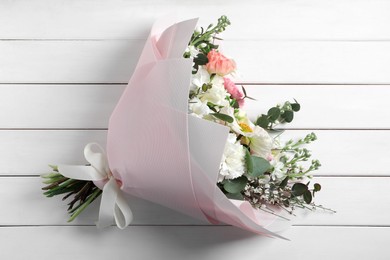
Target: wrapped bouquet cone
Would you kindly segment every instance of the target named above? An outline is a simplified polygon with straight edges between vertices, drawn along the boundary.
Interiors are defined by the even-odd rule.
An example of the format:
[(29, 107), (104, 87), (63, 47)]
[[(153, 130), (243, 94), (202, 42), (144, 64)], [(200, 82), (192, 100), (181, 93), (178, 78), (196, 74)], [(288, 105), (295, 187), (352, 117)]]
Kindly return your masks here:
[(183, 54), (198, 20), (194, 19), (174, 24), (166, 28), (159, 23), (155, 25), (146, 43), (137, 66), (128, 85), (110, 118), (107, 145), (108, 160), (113, 176), (122, 182), (121, 189), (127, 193), (165, 206), (196, 218), (214, 222), (221, 222), (264, 234), (273, 235), (261, 225), (268, 221), (255, 218), (252, 207), (248, 202), (229, 200), (216, 185), (222, 156), (229, 131), (228, 127), (192, 116), (188, 114), (188, 97), (192, 68), (192, 60), (183, 58)]
[(50, 196), (67, 193), (66, 198), (75, 195), (68, 208), (72, 220), (95, 199), (102, 195), (97, 225), (101, 227), (111, 225), (114, 221), (119, 228), (124, 228), (132, 222), (133, 214), (123, 195), (125, 193), (159, 204), (195, 218), (215, 224), (225, 223), (253, 232), (273, 237), (281, 237), (274, 230), (287, 226), (281, 211), (291, 213), (295, 207), (314, 209), (323, 207), (313, 203), (312, 198), (322, 187), (316, 182), (312, 190), (305, 178), (312, 178), (308, 173), (319, 168), (320, 163), (314, 159), (307, 169), (299, 163), (307, 161), (311, 155), (307, 149), (300, 147), (316, 140), (316, 135), (312, 133), (296, 141), (291, 140), (280, 147), (270, 133), (276, 123), (288, 123), (292, 121), (294, 113), (300, 110), (298, 102), (275, 106), (262, 115), (253, 123), (242, 109), (245, 98), (249, 98), (244, 88), (237, 87), (230, 77), (236, 68), (235, 62), (222, 54), (213, 40), (231, 22), (223, 15), (216, 26), (211, 25), (206, 29), (194, 30), (198, 19), (192, 19), (177, 23), (171, 19), (163, 19), (155, 23), (147, 40), (133, 74), (109, 120), (106, 152), (97, 144), (88, 144), (83, 152), (89, 166), (61, 165), (53, 167), (54, 172), (45, 176), (47, 184), (45, 195)]

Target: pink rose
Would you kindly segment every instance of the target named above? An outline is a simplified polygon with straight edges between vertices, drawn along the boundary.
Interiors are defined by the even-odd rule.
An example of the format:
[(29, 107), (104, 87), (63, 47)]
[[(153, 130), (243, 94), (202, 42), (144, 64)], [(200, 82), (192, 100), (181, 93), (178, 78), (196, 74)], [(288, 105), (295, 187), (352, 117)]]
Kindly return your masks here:
[(212, 74), (214, 73), (219, 75), (222, 76), (226, 75), (232, 72), (236, 69), (236, 65), (234, 61), (230, 59), (229, 59), (222, 54), (214, 50), (212, 50), (207, 54), (208, 62), (206, 65), (206, 68), (209, 73)]
[(233, 81), (231, 79), (227, 78), (223, 78), (224, 80), (224, 86), (226, 90), (231, 96), (233, 98), (237, 101), (240, 108), (243, 107), (244, 103), (244, 94), (241, 88), (237, 87)]

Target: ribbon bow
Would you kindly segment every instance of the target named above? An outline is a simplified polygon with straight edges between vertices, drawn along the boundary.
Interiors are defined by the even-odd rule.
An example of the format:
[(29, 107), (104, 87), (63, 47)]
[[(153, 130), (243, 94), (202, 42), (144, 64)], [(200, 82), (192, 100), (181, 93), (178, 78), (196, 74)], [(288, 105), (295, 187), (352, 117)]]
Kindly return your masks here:
[[(74, 179), (98, 182), (105, 182), (102, 190), (103, 190), (99, 212), (99, 219), (96, 223), (97, 227), (100, 228), (106, 227), (111, 225), (114, 219), (117, 226), (121, 229), (123, 229), (131, 223), (133, 219), (133, 215), (131, 210), (123, 196), (119, 186), (117, 186), (122, 184), (119, 184), (110, 171), (105, 153), (102, 147), (96, 143), (88, 143), (84, 149), (84, 154), (85, 158), (90, 164), (90, 166), (74, 165), (59, 165), (58, 167), (59, 171), (63, 176)], [(94, 148), (99, 151), (95, 152), (91, 149)]]

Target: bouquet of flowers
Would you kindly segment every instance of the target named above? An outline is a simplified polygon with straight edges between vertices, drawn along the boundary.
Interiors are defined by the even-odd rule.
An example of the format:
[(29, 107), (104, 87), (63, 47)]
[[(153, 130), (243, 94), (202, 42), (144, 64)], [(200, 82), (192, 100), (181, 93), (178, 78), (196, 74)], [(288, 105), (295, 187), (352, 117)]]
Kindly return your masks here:
[(197, 19), (176, 23), (169, 21), (159, 21), (153, 27), (132, 77), (110, 118), (107, 142), (107, 155), (98, 144), (88, 144), (83, 152), (89, 164), (84, 166), (70, 165), (51, 166), (53, 171), (42, 176), (48, 186), (43, 188), (47, 197), (64, 194), (64, 199), (73, 198), (69, 204), (70, 222), (92, 202), (101, 195), (101, 201), (98, 226), (111, 225), (114, 219), (118, 227), (124, 228), (131, 222), (133, 213), (123, 197), (124, 192), (165, 206), (194, 217), (214, 223), (222, 222), (268, 236), (279, 236), (264, 227), (278, 217), (285, 218), (286, 213), (292, 214), (296, 207), (308, 209), (324, 208), (313, 203), (314, 194), (322, 189), (319, 183), (310, 184), (311, 172), (321, 167), (318, 159), (304, 164), (312, 156), (304, 146), (317, 139), (314, 132), (301, 139), (281, 144), (278, 137), (282, 133), (273, 127), (278, 124), (290, 123), (301, 106), (296, 100), (272, 107), (252, 121), (244, 110), (245, 100), (249, 98), (244, 88), (233, 83), (237, 64), (221, 52), (217, 43), (221, 40), (218, 35), (231, 24), (226, 16), (221, 16), (216, 25), (210, 25), (206, 28), (195, 28)]

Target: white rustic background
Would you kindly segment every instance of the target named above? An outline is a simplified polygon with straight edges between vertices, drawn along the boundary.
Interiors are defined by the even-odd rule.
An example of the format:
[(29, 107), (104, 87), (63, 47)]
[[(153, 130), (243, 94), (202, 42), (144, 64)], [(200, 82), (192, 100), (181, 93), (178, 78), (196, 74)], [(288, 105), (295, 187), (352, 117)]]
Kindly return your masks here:
[[(388, 244), (390, 236), (390, 115), (390, 1), (384, 0), (207, 0), (141, 0), (128, 1), (78, 0), (0, 0), (0, 259), (145, 259), (390, 259)], [(97, 202), (73, 224), (67, 223), (66, 207), (59, 198), (47, 199), (42, 195), (40, 174), (48, 170), (47, 163), (84, 163), (81, 150), (90, 140), (105, 143), (108, 118), (131, 75), (151, 25), (156, 18), (174, 11), (180, 17), (200, 17), (200, 24), (207, 25), (225, 13), (233, 23), (225, 35), (224, 51), (236, 59), (241, 75), (250, 95), (259, 99), (255, 112), (259, 113), (275, 103), (294, 98), (301, 102), (303, 108), (286, 132), (285, 137), (298, 137), (315, 130), (319, 139), (311, 148), (324, 165), (314, 178), (324, 186), (316, 201), (337, 210), (337, 215), (319, 211), (294, 218), (292, 227), (281, 233), (292, 241), (262, 237), (228, 226), (212, 226), (138, 199), (127, 198), (135, 213), (135, 222), (123, 232), (114, 227), (100, 231), (92, 224), (97, 215)]]

